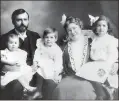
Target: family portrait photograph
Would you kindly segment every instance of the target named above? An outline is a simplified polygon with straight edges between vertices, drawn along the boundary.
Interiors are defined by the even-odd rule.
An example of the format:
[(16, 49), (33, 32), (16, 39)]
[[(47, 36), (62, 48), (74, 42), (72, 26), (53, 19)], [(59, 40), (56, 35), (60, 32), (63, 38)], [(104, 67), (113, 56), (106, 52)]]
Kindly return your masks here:
[(14, 0), (7, 1), (1, 0), (0, 3), (1, 7), (0, 11), (1, 13), (0, 20), (1, 24), (0, 29), (0, 100), (119, 100), (118, 92), (119, 88), (119, 66), (118, 68), (119, 58), (118, 54), (119, 50), (118, 42), (119, 34), (119, 25), (118, 27), (119, 20), (118, 11), (119, 1), (117, 0), (64, 0), (44, 0), (40, 1), (36, 0), (29, 1), (31, 0), (12, 1)]

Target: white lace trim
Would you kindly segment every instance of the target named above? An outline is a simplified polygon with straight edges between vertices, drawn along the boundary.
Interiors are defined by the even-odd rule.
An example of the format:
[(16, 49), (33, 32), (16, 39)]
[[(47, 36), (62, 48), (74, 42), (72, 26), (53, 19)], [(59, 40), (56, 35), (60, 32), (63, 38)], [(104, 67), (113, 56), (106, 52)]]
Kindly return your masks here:
[[(73, 56), (72, 55), (71, 42), (68, 42), (68, 52), (71, 65), (73, 70), (76, 71), (76, 68)], [(88, 45), (88, 37), (85, 37), (84, 47), (83, 52), (82, 60), (80, 61), (82, 61), (80, 67), (85, 63), (85, 59), (87, 55), (87, 51), (88, 47), (87, 49)]]

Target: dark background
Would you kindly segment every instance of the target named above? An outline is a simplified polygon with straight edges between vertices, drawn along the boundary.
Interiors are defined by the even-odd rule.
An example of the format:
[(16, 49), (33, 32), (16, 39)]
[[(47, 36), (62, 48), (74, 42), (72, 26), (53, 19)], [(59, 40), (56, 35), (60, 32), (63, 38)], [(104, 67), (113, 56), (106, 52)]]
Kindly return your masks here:
[(64, 13), (71, 16), (78, 17), (83, 21), (85, 26), (89, 25), (89, 21), (88, 14), (90, 14), (94, 16), (98, 16), (101, 14), (102, 14), (108, 17), (112, 21), (113, 29), (113, 33), (115, 37), (118, 37), (118, 1), (100, 1), (102, 0), (94, 1), (75, 1), (71, 0), (73, 1), (1, 1), (1, 34), (3, 34), (7, 32), (13, 28), (13, 26), (11, 20), (11, 15), (14, 10), (20, 8), (24, 8), (30, 15), (30, 20), (29, 29), (38, 32), (41, 36), (42, 34), (44, 29), (49, 26), (55, 27), (59, 32), (59, 39), (62, 39), (65, 34), (65, 32), (63, 28), (60, 23), (62, 14)]

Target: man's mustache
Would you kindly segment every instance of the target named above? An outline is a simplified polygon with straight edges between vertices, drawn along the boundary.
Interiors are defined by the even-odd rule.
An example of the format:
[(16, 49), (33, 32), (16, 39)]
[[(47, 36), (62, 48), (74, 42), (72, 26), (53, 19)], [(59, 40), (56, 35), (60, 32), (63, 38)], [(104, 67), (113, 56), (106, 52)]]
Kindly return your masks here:
[(22, 24), (18, 27), (27, 27), (25, 28), (29, 27), (24, 25), (24, 24)]

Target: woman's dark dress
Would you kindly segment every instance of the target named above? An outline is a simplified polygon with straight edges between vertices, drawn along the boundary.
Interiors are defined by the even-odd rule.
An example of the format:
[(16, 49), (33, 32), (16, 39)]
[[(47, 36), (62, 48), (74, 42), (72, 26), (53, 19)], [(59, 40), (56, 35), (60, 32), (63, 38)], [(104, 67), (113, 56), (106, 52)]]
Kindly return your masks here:
[[(107, 93), (106, 89), (104, 89), (100, 83), (94, 82), (89, 81), (79, 77), (75, 75), (75, 71), (73, 70), (71, 66), (72, 66), (71, 63), (69, 56), (70, 58), (70, 56), (68, 52), (68, 45), (66, 45), (63, 56), (63, 64), (64, 68), (63, 73), (63, 78), (62, 80), (55, 89), (52, 95), (52, 99), (55, 100), (82, 100), (80, 99), (84, 100), (88, 99), (86, 100), (102, 99), (108, 99), (109, 97), (108, 93)], [(90, 44), (90, 40), (88, 40), (88, 42), (84, 44), (85, 49), (83, 53), (84, 57), (84, 63), (88, 61), (89, 61), (89, 56)]]

